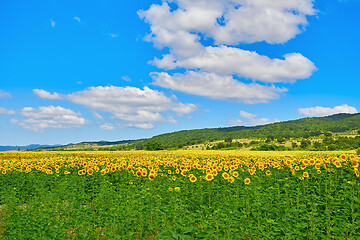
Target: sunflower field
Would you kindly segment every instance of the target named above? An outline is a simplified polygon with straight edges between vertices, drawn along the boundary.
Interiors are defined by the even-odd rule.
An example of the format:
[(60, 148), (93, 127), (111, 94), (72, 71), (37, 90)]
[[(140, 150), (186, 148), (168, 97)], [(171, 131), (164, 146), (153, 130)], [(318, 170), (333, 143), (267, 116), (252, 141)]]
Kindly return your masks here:
[(0, 239), (360, 239), (360, 189), (359, 168), (360, 156), (347, 152), (258, 152), (236, 151), (166, 151), (152, 152), (140, 151), (118, 152), (57, 152), (0, 152)]

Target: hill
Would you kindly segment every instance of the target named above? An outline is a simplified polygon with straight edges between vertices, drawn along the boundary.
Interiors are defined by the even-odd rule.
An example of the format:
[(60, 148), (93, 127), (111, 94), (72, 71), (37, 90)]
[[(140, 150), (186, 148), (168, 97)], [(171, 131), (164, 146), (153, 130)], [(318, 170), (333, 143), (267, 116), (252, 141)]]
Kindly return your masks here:
[(0, 151), (11, 151), (22, 150), (20, 151), (27, 150), (31, 150), (41, 148), (52, 148), (60, 146), (61, 145), (46, 145), (34, 144), (30, 144), (32, 145), (22, 146), (0, 146)]
[[(158, 135), (148, 139), (119, 141), (120, 142), (86, 142), (54, 148), (51, 150), (130, 150), (135, 149), (139, 150), (144, 149), (152, 150), (171, 149), (177, 149), (198, 144), (206, 144), (218, 141), (226, 141), (231, 143), (233, 139), (254, 139), (263, 140), (256, 143), (274, 144), (278, 142), (283, 142), (290, 139), (296, 139), (295, 144), (300, 144), (304, 139), (311, 139), (318, 138), (325, 139), (326, 145), (319, 148), (325, 150), (324, 147), (327, 149), (329, 144), (335, 145), (340, 143), (335, 141), (342, 140), (341, 136), (352, 135), (357, 142), (350, 140), (352, 145), (347, 148), (353, 149), (360, 148), (360, 139), (359, 146), (356, 145), (359, 137), (355, 138), (360, 132), (360, 114), (337, 114), (324, 117), (313, 117), (274, 123), (265, 125), (247, 127), (245, 126), (239, 126), (219, 128), (211, 128), (191, 130), (186, 130)], [(332, 138), (335, 142), (329, 140), (330, 136), (337, 136), (336, 140)], [(307, 144), (303, 142), (303, 146), (312, 144), (310, 140)], [(235, 147), (242, 147), (238, 143)], [(320, 143), (324, 143), (322, 139)]]

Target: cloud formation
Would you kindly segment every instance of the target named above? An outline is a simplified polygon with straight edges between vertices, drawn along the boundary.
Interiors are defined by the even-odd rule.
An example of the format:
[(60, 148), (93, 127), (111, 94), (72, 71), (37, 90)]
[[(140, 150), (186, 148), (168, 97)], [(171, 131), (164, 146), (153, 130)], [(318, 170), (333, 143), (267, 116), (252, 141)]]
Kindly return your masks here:
[(118, 34), (110, 33), (109, 32), (109, 36), (112, 38), (117, 38), (118, 36)]
[(342, 105), (333, 107), (334, 108), (327, 107), (323, 107), (319, 106), (307, 108), (300, 108), (299, 107), (298, 112), (300, 115), (309, 116), (313, 116), (320, 117), (327, 116), (340, 113), (349, 113), (351, 114), (358, 113), (357, 109), (354, 107), (344, 104)]
[(255, 114), (249, 113), (241, 110), (239, 114), (242, 118), (253, 119), (254, 119), (258, 116)]
[[(39, 97), (47, 99), (55, 94), (62, 99), (70, 101), (77, 104), (83, 105), (95, 112), (97, 116), (101, 116), (97, 112), (111, 113), (113, 119), (119, 120), (127, 125), (125, 126), (143, 128), (152, 128), (156, 122), (174, 122), (167, 119), (161, 114), (170, 111), (180, 114), (188, 114), (196, 110), (198, 108), (193, 104), (184, 104), (166, 96), (161, 92), (145, 87), (141, 89), (133, 87), (100, 86), (98, 87), (91, 87), (85, 90), (66, 95), (62, 95), (55, 93), (51, 94), (43, 90), (36, 91)], [(106, 129), (115, 128), (115, 126), (107, 124), (103, 124), (101, 128)]]
[(1, 90), (0, 88), (0, 98), (12, 98), (12, 95), (11, 94)]
[(12, 119), (11, 122), (20, 126), (26, 129), (31, 130), (37, 132), (42, 132), (47, 129), (70, 128), (80, 128), (84, 126), (87, 122), (84, 118), (80, 117), (81, 114), (65, 108), (58, 106), (43, 106), (38, 108), (26, 107), (22, 109), (21, 114), (25, 119), (22, 120)]
[[(284, 55), (282, 60), (277, 58), (272, 59), (254, 52), (244, 50), (234, 46), (243, 43), (251, 43), (264, 41), (270, 44), (284, 43), (293, 38), (302, 31), (308, 23), (306, 16), (315, 14), (312, 0), (288, 0), (274, 1), (252, 0), (200, 0), (196, 1), (184, 0), (168, 0), (158, 4), (154, 4), (147, 10), (142, 10), (137, 13), (140, 17), (150, 24), (151, 33), (144, 39), (154, 43), (155, 47), (161, 49), (165, 48), (169, 49), (169, 53), (164, 55), (161, 59), (156, 58), (150, 63), (165, 70), (183, 69), (205, 75), (212, 75), (221, 76), (225, 79), (235, 77), (261, 82), (265, 90), (268, 83), (292, 83), (299, 79), (309, 78), (316, 69), (315, 65), (300, 53), (289, 53)], [(245, 85), (240, 80), (220, 82), (222, 87), (218, 91), (223, 97), (217, 99), (242, 99), (244, 103), (265, 102), (261, 98), (255, 102), (257, 95), (247, 95), (248, 99), (240, 94), (226, 98), (226, 92), (220, 93), (225, 89), (231, 88), (235, 81), (244, 88), (254, 88), (254, 93), (259, 85)], [(199, 83), (194, 82), (195, 88), (204, 86), (204, 92), (208, 91), (207, 86), (213, 83), (204, 84), (204, 79)], [(192, 94), (206, 96), (206, 94), (196, 94), (201, 91), (186, 92)], [(181, 87), (174, 87), (159, 85), (181, 91)], [(171, 78), (182, 80), (179, 76), (172, 75)], [(273, 98), (267, 100), (276, 99), (278, 95), (272, 94)], [(155, 80), (155, 85), (160, 82)]]
[(50, 25), (53, 27), (55, 27), (56, 24), (54, 20), (52, 19), (50, 19)]
[(235, 126), (251, 126), (264, 125), (272, 123), (279, 122), (279, 120), (277, 119), (261, 118), (257, 118), (257, 115), (255, 114), (249, 113), (244, 111), (240, 111), (239, 114), (239, 116), (246, 119), (247, 120), (239, 120), (241, 119), (234, 120), (230, 120), (229, 123), (230, 125)]
[(61, 94), (55, 93), (51, 94), (50, 92), (45, 91), (41, 89), (35, 89), (34, 88), (33, 93), (43, 99), (52, 100), (60, 100), (63, 98), (59, 95)]
[(7, 115), (15, 115), (16, 114), (14, 110), (9, 110), (2, 107), (0, 107), (0, 114)]
[(190, 71), (184, 74), (177, 73), (172, 76), (165, 72), (157, 73), (151, 73), (151, 76), (154, 81), (154, 84), (162, 87), (180, 91), (195, 95), (208, 97), (213, 99), (230, 100), (247, 103), (247, 104), (266, 103), (270, 100), (279, 98), (279, 94), (287, 91), (287, 89), (274, 87), (275, 86), (265, 86), (253, 83), (251, 84), (246, 84), (236, 80), (231, 76), (223, 76), (215, 73), (199, 72)]
[(79, 17), (75, 16), (74, 19), (75, 20), (80, 23), (81, 21), (81, 19)]

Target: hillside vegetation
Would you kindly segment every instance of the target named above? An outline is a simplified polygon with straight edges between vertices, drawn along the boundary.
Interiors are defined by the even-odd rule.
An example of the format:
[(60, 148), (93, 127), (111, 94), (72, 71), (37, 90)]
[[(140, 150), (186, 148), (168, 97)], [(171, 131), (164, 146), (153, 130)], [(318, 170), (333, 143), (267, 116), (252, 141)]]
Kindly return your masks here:
[[(90, 143), (79, 145), (71, 145), (54, 149), (59, 150), (130, 150), (134, 149), (139, 150), (145, 149), (148, 150), (179, 149), (201, 144), (203, 149), (229, 149), (246, 148), (256, 150), (348, 150), (360, 148), (360, 114), (337, 114), (332, 116), (322, 117), (314, 117), (275, 123), (259, 126), (246, 127), (244, 126), (239, 126), (220, 128), (211, 128), (192, 130), (186, 130), (158, 135), (148, 139), (120, 142), (119, 144), (113, 143), (108, 146)], [(234, 141), (237, 139), (248, 139), (253, 140), (246, 143), (239, 141)]]

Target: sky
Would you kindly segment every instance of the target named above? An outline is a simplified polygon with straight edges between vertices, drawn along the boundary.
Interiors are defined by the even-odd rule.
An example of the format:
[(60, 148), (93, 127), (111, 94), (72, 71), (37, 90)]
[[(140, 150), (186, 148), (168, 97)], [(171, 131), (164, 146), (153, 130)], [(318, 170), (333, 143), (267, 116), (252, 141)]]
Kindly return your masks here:
[(340, 113), (356, 113), (360, 110), (359, 21), (360, 0), (165, 0), (161, 1), (139, 0), (128, 1), (122, 0), (85, 1), (77, 0), (1, 0), (0, 8), (0, 145), (65, 144), (86, 141), (112, 141), (147, 138), (164, 133), (184, 130), (242, 125), (250, 126), (309, 117), (317, 117)]

